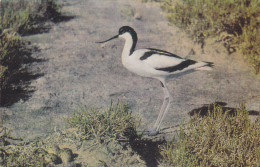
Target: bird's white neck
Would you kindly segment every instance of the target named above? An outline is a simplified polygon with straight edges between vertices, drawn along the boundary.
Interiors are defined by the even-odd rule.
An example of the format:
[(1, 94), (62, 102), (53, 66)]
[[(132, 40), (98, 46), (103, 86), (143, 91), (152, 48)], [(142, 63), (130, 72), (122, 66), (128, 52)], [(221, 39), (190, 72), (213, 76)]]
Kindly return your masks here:
[(132, 47), (133, 47), (133, 40), (130, 34), (129, 33), (125, 33), (127, 34), (122, 35), (122, 38), (126, 39), (125, 40), (124, 48), (123, 49), (122, 56), (130, 56)]
[(131, 35), (128, 31), (127, 33), (125, 33), (121, 35), (119, 35), (120, 38), (124, 38), (125, 39), (125, 43), (124, 48), (122, 54), (122, 55), (129, 56), (134, 52), (136, 44), (138, 39), (137, 38), (137, 34), (134, 32), (133, 31)]
[(136, 34), (132, 35), (129, 33), (125, 33), (123, 34), (118, 37), (126, 39), (125, 40), (124, 49), (123, 47), (122, 56), (122, 64), (126, 67), (128, 67), (127, 62), (128, 64), (128, 59), (130, 58), (132, 53), (134, 52), (137, 41), (137, 36)]

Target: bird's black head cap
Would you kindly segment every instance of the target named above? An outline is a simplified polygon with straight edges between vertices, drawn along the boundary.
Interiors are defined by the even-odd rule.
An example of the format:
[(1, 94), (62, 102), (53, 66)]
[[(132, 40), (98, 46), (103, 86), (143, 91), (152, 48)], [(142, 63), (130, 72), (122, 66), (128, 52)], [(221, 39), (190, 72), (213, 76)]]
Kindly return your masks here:
[(133, 28), (129, 26), (122, 26), (119, 30), (119, 35), (121, 35), (125, 33), (130, 33), (132, 37), (133, 41), (133, 43), (132, 47), (130, 51), (130, 55), (131, 54), (133, 53), (138, 39), (137, 34)]
[(135, 33), (135, 31), (132, 27), (128, 26), (122, 26), (119, 30), (119, 35), (121, 35), (125, 33), (125, 32), (134, 33)]

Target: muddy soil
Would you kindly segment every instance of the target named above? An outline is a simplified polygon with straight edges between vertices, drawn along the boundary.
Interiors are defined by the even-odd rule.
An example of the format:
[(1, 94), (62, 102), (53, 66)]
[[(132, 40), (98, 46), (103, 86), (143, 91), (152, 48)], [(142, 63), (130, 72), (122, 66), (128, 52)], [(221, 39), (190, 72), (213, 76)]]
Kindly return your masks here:
[(0, 108), (4, 126), (12, 130), (12, 135), (30, 140), (44, 137), (55, 130), (64, 128), (63, 119), (72, 114), (75, 109), (81, 104), (100, 108), (110, 105), (111, 100), (115, 101), (119, 100), (128, 102), (134, 112), (142, 118), (141, 129), (153, 125), (163, 100), (163, 93), (159, 81), (138, 76), (126, 70), (121, 63), (121, 54), (124, 41), (119, 39), (110, 42), (103, 46), (94, 42), (107, 39), (117, 34), (120, 27), (126, 25), (133, 27), (137, 31), (139, 40), (136, 49), (150, 47), (166, 50), (183, 57), (199, 60), (214, 62), (215, 66), (214, 71), (197, 72), (169, 80), (167, 84), (173, 97), (173, 102), (169, 112), (162, 125), (161, 136), (168, 136), (182, 120), (188, 118), (188, 112), (214, 102), (225, 102), (230, 107), (236, 107), (240, 103), (245, 102), (249, 110), (260, 110), (260, 78), (254, 75), (251, 70), (242, 58), (235, 54), (229, 55), (221, 43), (217, 43), (213, 40), (208, 40), (204, 49), (201, 49), (200, 45), (196, 44), (183, 32), (174, 26), (170, 26), (158, 5), (149, 3), (142, 3), (138, 1), (122, 0), (63, 0), (63, 11), (68, 15), (75, 16), (71, 20), (54, 24), (48, 33), (39, 34), (23, 37), (41, 50), (32, 54), (34, 58), (43, 60), (28, 65), (31, 72), (44, 74), (32, 81), (30, 87), (34, 90), (28, 99), (19, 101), (6, 108)]

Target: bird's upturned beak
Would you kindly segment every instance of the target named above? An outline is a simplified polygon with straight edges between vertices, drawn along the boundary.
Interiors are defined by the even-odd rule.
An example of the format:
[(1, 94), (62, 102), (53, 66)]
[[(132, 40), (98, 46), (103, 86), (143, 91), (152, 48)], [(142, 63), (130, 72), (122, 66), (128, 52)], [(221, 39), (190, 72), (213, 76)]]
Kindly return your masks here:
[(98, 43), (103, 43), (107, 42), (116, 38), (118, 38), (119, 35), (117, 35), (107, 40), (99, 42), (95, 42)]

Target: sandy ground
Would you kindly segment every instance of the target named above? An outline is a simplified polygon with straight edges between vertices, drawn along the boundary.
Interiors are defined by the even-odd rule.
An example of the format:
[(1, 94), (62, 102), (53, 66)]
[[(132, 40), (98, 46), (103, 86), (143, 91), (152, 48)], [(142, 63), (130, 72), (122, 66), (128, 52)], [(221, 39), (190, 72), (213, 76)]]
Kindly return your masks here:
[[(23, 37), (39, 47), (40, 52), (36, 52), (31, 56), (45, 60), (28, 65), (31, 72), (44, 74), (30, 83), (35, 90), (28, 100), (21, 100), (9, 107), (1, 108), (5, 126), (12, 130), (12, 135), (29, 139), (45, 136), (56, 128), (63, 128), (63, 119), (72, 113), (81, 104), (94, 107), (104, 107), (110, 104), (111, 100), (115, 101), (119, 100), (128, 102), (135, 114), (139, 114), (144, 122), (140, 125), (144, 128), (154, 123), (163, 100), (163, 93), (159, 81), (147, 78), (143, 78), (131, 73), (125, 69), (121, 63), (121, 54), (124, 42), (123, 40), (115, 40), (103, 46), (94, 42), (104, 40), (117, 34), (120, 27), (124, 25), (129, 25), (137, 31), (139, 40), (136, 48), (152, 47), (169, 51), (183, 57), (187, 57), (196, 60), (210, 61), (215, 63), (214, 71), (207, 72), (197, 72), (173, 79), (168, 80), (168, 86), (173, 97), (173, 102), (169, 112), (162, 126), (164, 135), (188, 116), (188, 112), (192, 110), (217, 101), (225, 102), (230, 107), (236, 107), (240, 103), (245, 102), (249, 110), (260, 110), (260, 78), (255, 76), (245, 62), (238, 55), (228, 55), (222, 45), (211, 40), (206, 42), (206, 46), (203, 51), (199, 45), (195, 44), (180, 30), (173, 26), (169, 26), (159, 6), (149, 3), (145, 4), (136, 1), (124, 0), (64, 0), (63, 12), (76, 17), (68, 21), (55, 24), (48, 33)], [(193, 50), (195, 54), (189, 54)]]

